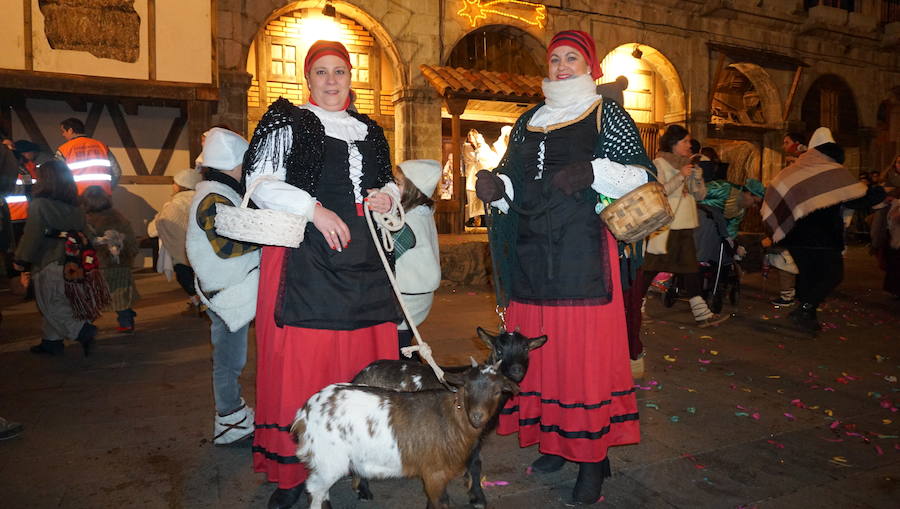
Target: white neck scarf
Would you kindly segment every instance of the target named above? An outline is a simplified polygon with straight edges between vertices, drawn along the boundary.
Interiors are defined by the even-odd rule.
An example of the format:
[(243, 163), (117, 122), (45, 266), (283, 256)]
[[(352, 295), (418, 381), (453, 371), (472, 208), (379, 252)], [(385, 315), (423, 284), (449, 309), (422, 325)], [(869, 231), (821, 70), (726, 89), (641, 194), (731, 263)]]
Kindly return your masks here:
[(542, 88), (545, 98), (545, 104), (535, 114), (529, 122), (530, 126), (541, 127), (567, 122), (580, 116), (583, 112), (601, 98), (596, 92), (596, 84), (590, 76), (586, 74), (564, 80), (551, 81), (545, 78), (542, 83)]

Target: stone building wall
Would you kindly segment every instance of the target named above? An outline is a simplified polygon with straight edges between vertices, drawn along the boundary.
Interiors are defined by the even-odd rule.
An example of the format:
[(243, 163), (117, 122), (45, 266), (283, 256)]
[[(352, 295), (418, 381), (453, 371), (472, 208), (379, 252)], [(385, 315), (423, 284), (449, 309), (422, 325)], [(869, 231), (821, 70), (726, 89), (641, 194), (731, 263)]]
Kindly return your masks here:
[[(700, 138), (708, 137), (709, 93), (719, 55), (707, 47), (710, 42), (770, 51), (802, 59), (811, 66), (804, 70), (786, 118), (776, 120), (761, 149), (765, 175), (777, 170), (780, 163), (781, 130), (798, 125), (802, 101), (813, 82), (822, 75), (836, 74), (846, 81), (853, 92), (862, 133), (875, 129), (878, 107), (900, 84), (900, 53), (897, 39), (898, 25), (880, 26), (877, 0), (858, 0), (859, 12), (849, 13), (825, 6), (805, 11), (802, 0), (632, 0), (627, 2), (611, 0), (543, 0), (547, 13), (545, 27), (539, 27), (501, 16), (489, 15), (482, 24), (508, 24), (529, 32), (545, 44), (555, 32), (565, 29), (583, 29), (594, 36), (600, 58), (620, 45), (638, 43), (654, 48), (675, 72), (664, 72), (662, 78), (683, 90), (684, 113), (676, 113), (666, 122), (683, 122)], [(440, 64), (457, 42), (472, 29), (467, 20), (456, 14), (462, 0), (334, 0), (335, 9), (359, 22), (384, 49), (398, 79), (391, 99), (395, 109), (395, 155), (398, 160), (424, 157), (437, 158), (441, 155), (440, 100), (419, 72), (419, 64)], [(219, 0), (217, 37), (220, 72), (245, 73), (248, 49), (258, 31), (281, 13), (304, 7), (321, 7), (321, 1), (261, 0), (257, 1)], [(793, 71), (766, 68), (768, 96), (780, 99), (782, 108), (792, 86)], [(221, 104), (217, 116), (236, 125), (246, 125), (246, 102), (231, 101), (223, 108)], [(223, 97), (246, 93), (246, 89), (227, 92), (223, 88), (249, 86), (249, 79), (222, 81)], [(863, 152), (860, 165), (866, 165), (868, 155)], [(895, 133), (893, 146), (900, 146)]]

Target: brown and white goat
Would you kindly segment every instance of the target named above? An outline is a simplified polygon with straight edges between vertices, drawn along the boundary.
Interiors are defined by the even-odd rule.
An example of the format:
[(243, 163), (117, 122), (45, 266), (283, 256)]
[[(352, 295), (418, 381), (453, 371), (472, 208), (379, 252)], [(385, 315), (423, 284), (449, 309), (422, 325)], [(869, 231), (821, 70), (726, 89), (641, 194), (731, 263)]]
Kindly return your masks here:
[(498, 372), (499, 364), (473, 366), (464, 373), (446, 373), (445, 380), (457, 389), (455, 393), (443, 389), (413, 392), (402, 392), (372, 387), (343, 384), (330, 385), (311, 397), (298, 412), (291, 430), (298, 440), (297, 457), (311, 470), (305, 485), (311, 497), (310, 509), (330, 509), (328, 489), (350, 471), (366, 478), (418, 477), (422, 480), (430, 509), (447, 509), (446, 485), (454, 478), (462, 474), (484, 426), (495, 412), (503, 393), (517, 394), (519, 386)]
[[(354, 377), (351, 383), (404, 391), (415, 391), (439, 389), (443, 387), (429, 366), (417, 361), (407, 360), (379, 360), (370, 364)], [(491, 350), (487, 364), (500, 363), (500, 372), (511, 381), (518, 383), (523, 379), (528, 369), (530, 351), (542, 346), (547, 340), (547, 336), (529, 338), (517, 332), (502, 332), (495, 336), (478, 327), (477, 334)], [(467, 485), (470, 502), (475, 509), (486, 508), (487, 501), (480, 483), (482, 466), (479, 440), (474, 449), (467, 468)], [(354, 476), (353, 487), (357, 492), (360, 499), (369, 500), (374, 498), (365, 479)], [(484, 429), (483, 436), (493, 430), (496, 425), (496, 412)], [(508, 396), (503, 396), (498, 404), (497, 413), (505, 404)], [(457, 371), (461, 368), (443, 368), (449, 372)]]

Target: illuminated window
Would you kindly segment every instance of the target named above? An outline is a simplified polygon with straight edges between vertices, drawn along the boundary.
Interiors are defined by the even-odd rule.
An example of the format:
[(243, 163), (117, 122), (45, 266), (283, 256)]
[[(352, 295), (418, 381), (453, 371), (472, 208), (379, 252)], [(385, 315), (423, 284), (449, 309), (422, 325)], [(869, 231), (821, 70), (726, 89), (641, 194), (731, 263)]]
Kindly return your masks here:
[(293, 82), (297, 82), (298, 77), (297, 72), (297, 61), (298, 53), (296, 44), (287, 44), (282, 41), (274, 39), (270, 47), (271, 69), (271, 76), (284, 81)]
[(355, 83), (370, 84), (370, 58), (368, 53), (362, 52), (356, 52), (350, 51), (349, 54), (352, 67), (351, 76), (352, 74), (352, 82)]

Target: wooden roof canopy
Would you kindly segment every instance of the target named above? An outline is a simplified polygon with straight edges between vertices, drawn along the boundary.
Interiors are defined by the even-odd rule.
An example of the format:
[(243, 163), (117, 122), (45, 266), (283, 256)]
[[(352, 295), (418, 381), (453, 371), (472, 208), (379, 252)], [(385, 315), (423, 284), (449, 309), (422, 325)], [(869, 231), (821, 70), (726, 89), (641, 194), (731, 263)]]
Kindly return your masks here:
[(489, 100), (520, 103), (539, 103), (543, 98), (541, 83), (544, 77), (481, 70), (428, 65), (424, 64), (419, 67), (424, 76), (442, 98), (456, 98)]

